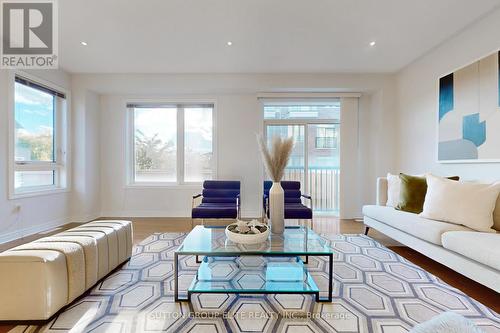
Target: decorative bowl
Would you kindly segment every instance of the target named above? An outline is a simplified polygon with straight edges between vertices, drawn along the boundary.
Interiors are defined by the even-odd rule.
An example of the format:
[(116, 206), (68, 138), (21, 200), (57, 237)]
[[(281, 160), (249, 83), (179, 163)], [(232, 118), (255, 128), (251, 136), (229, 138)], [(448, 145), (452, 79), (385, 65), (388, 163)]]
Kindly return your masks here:
[(238, 222), (241, 223), (241, 221), (238, 221), (227, 226), (225, 230), (226, 237), (231, 241), (235, 243), (244, 244), (255, 244), (265, 242), (269, 236), (270, 230), (269, 226), (265, 224), (258, 222), (252, 221), (248, 223), (260, 229), (264, 229), (264, 231), (257, 233), (239, 233), (234, 231), (238, 226)]

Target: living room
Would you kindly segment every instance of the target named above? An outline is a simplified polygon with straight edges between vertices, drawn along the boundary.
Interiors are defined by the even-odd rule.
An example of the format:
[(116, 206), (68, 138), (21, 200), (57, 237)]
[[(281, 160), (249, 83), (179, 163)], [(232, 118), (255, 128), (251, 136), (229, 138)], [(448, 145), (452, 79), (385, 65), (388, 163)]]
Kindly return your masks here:
[[(496, 0), (383, 1), (272, 1), (186, 0), (136, 2), (108, 0), (32, 1), (3, 0), (2, 5), (2, 66), (0, 70), (0, 187), (0, 332), (106, 331), (113, 332), (226, 332), (500, 332), (500, 115), (500, 2)], [(459, 181), (441, 178), (459, 176)]]

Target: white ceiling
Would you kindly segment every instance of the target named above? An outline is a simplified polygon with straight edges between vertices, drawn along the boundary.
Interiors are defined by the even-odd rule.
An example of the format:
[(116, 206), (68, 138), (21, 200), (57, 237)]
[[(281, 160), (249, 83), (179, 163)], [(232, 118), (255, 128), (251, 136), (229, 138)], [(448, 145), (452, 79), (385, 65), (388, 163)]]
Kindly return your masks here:
[[(500, 4), (498, 0), (202, 0), (59, 0), (60, 16), (60, 66), (71, 72), (104, 73), (212, 73), (391, 72), (397, 71), (493, 9)], [(373, 40), (377, 42), (375, 48), (367, 45)], [(83, 47), (79, 41), (86, 41), (89, 46)], [(234, 43), (230, 48), (225, 44), (228, 40)]]

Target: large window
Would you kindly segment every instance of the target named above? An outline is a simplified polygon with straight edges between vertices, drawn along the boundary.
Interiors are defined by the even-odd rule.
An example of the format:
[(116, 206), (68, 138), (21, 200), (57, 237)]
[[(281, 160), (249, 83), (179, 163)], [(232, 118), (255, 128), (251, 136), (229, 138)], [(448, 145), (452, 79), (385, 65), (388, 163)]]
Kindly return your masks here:
[(12, 182), (13, 194), (16, 195), (61, 189), (66, 188), (66, 153), (65, 149), (66, 137), (66, 98), (65, 94), (31, 80), (16, 75), (14, 86), (14, 114), (12, 127), (13, 137), (13, 167)]
[(167, 104), (163, 105), (141, 104), (127, 104), (131, 114), (131, 157), (132, 171), (129, 178), (129, 184), (144, 184), (159, 185), (199, 183), (214, 177), (213, 138), (213, 122), (214, 104)]

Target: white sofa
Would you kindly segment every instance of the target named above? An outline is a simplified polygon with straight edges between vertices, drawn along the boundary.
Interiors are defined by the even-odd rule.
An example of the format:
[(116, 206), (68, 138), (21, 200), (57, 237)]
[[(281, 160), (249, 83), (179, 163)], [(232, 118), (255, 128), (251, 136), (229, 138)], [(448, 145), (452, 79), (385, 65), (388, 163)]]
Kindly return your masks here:
[(0, 320), (16, 321), (21, 320), (45, 320), (49, 318), (62, 308), (76, 299), (119, 265), (131, 257), (132, 249), (132, 225), (130, 221), (105, 220), (91, 222), (49, 237), (42, 238), (30, 243), (24, 244), (0, 253)]
[[(419, 215), (402, 211), (386, 206), (388, 186), (387, 178), (378, 178), (377, 183), (377, 205), (367, 205), (363, 207), (364, 222), (368, 227), (372, 227), (403, 244), (452, 269), (500, 293), (500, 233), (488, 233), (475, 231), (464, 226), (422, 218)], [(495, 223), (494, 228), (500, 231), (500, 197), (494, 214)]]

